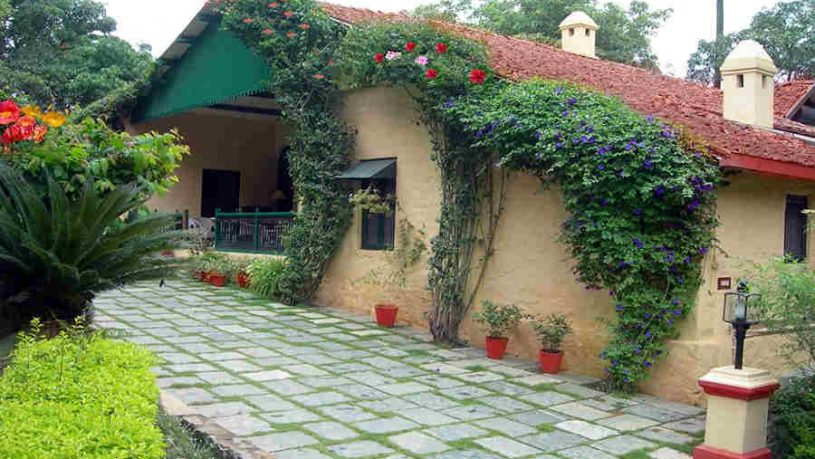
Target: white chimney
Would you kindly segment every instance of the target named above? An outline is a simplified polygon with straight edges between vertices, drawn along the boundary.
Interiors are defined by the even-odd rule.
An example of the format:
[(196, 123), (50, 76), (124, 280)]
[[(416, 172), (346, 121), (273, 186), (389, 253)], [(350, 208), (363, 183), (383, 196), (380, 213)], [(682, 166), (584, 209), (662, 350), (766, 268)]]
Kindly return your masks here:
[(595, 50), (596, 32), (599, 28), (589, 15), (581, 11), (577, 11), (572, 13), (562, 21), (559, 27), (562, 32), (562, 49), (566, 51), (594, 58), (595, 56)]
[(725, 119), (762, 127), (772, 128), (774, 124), (774, 77), (778, 71), (771, 58), (759, 42), (751, 40), (746, 40), (739, 43), (727, 57), (721, 67), (723, 99), (723, 115)]

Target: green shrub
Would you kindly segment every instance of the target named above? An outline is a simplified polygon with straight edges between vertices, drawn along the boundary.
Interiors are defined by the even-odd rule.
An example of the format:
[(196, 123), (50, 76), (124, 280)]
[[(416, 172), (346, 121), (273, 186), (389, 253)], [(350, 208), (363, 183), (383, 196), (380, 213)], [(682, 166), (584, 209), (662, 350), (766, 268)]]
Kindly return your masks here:
[(260, 295), (270, 298), (275, 298), (279, 296), (280, 292), (280, 285), (281, 277), (286, 267), (286, 263), (285, 259), (278, 257), (264, 257), (253, 260), (248, 266), (246, 270), (250, 278), (250, 288)]
[(537, 335), (542, 349), (549, 352), (559, 352), (563, 341), (566, 337), (573, 332), (570, 322), (563, 314), (552, 314), (540, 319), (538, 319), (532, 323), (532, 327)]
[(158, 459), (165, 457), (162, 433), (156, 425), (158, 390), (150, 367), (156, 363), (152, 354), (132, 344), (108, 339), (96, 333), (82, 333), (72, 330), (49, 340), (36, 339), (34, 334), (22, 335), (11, 362), (0, 379), (0, 457), (19, 459)]
[(778, 457), (784, 457), (788, 459), (815, 459), (815, 375), (796, 379), (778, 391), (772, 402), (772, 410), (777, 415), (776, 427), (777, 431), (776, 446)]

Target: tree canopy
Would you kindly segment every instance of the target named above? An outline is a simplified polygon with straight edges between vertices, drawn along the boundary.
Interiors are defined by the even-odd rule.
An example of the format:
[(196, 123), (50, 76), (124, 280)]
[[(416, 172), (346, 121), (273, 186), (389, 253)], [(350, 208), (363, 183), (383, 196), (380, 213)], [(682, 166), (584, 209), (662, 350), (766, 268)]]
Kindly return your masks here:
[(752, 39), (761, 43), (773, 59), (779, 70), (779, 78), (787, 80), (815, 77), (815, 0), (789, 0), (778, 4), (771, 8), (762, 10), (754, 16), (749, 27), (742, 31), (724, 36), (718, 40), (701, 40), (696, 51), (688, 61), (688, 79), (708, 84), (714, 84), (715, 69), (719, 68), (728, 54), (738, 42), (744, 39)]
[(88, 105), (129, 84), (146, 79), (152, 70), (152, 59), (146, 47), (136, 50), (124, 40), (110, 35), (116, 28), (115, 20), (107, 15), (104, 6), (96, 0), (0, 0), (0, 25), (0, 87), (10, 93), (23, 94), (31, 101), (44, 106), (54, 106), (59, 109)]
[(645, 1), (633, 0), (627, 10), (613, 3), (601, 3), (595, 0), (488, 0), (475, 7), (470, 0), (441, 0), (436, 3), (416, 8), (414, 15), (450, 20), (462, 20), (504, 34), (519, 36), (556, 45), (560, 38), (559, 24), (569, 14), (578, 10), (586, 11), (601, 27), (601, 32), (597, 36), (597, 55), (609, 60), (651, 68), (657, 68), (657, 60), (650, 45), (650, 37), (671, 16), (671, 9), (652, 10)]

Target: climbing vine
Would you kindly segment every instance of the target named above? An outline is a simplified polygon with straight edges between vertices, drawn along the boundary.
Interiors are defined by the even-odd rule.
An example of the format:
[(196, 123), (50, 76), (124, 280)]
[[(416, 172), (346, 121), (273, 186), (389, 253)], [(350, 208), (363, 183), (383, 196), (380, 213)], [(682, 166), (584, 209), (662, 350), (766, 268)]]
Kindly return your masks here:
[(312, 0), (267, 1), (247, 0), (224, 0), (215, 2), (217, 10), (223, 17), (221, 24), (241, 38), (246, 45), (265, 59), (270, 69), (269, 89), (282, 109), (282, 117), (289, 129), (290, 155), (290, 169), (299, 204), (294, 223), (284, 242), (287, 264), (280, 281), (281, 300), (295, 302), (309, 298), (320, 285), (328, 262), (340, 243), (351, 221), (351, 211), (344, 186), (334, 179), (347, 167), (352, 138), (349, 128), (336, 116), (341, 96), (334, 79), (332, 58), (344, 35), (346, 29), (334, 21)]
[(435, 339), (457, 343), (459, 326), (471, 304), (491, 255), (504, 203), (506, 171), (521, 171), (538, 177), (543, 185), (556, 187), (570, 216), (563, 225), (562, 238), (575, 262), (574, 273), (589, 289), (607, 289), (613, 297), (617, 319), (608, 321), (614, 336), (601, 355), (608, 363), (607, 372), (613, 389), (633, 389), (666, 350), (665, 341), (677, 335), (676, 323), (691, 311), (700, 276), (699, 262), (710, 247), (716, 222), (713, 191), (719, 178), (715, 161), (674, 127), (635, 112), (616, 99), (569, 84), (538, 80), (516, 83), (498, 79), (490, 72), (482, 45), (420, 23), (365, 24), (346, 30), (332, 22), (312, 0), (296, 0), (268, 3), (255, 0), (221, 0), (225, 24), (268, 61), (271, 68), (271, 87), (292, 130), (292, 164), (295, 186), (304, 203), (286, 249), (290, 260), (285, 280), (290, 298), (305, 298), (317, 288), (327, 262), (348, 226), (349, 212), (346, 194), (332, 178), (345, 167), (350, 141), (347, 128), (335, 116), (340, 87), (387, 85), (403, 87), (418, 104), (422, 123), (429, 129), (434, 147), (434, 161), (440, 169), (442, 197), (439, 234), (433, 239), (428, 278), (434, 300), (429, 322)]

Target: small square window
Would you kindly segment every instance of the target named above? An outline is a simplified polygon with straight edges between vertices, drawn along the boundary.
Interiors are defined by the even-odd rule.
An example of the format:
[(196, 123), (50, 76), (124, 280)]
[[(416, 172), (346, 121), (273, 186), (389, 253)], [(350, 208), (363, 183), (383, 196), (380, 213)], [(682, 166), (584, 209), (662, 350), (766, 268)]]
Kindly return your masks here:
[[(362, 211), (361, 234), (361, 248), (365, 250), (392, 250), (394, 247), (396, 204), (395, 206), (395, 198), (391, 203), (392, 211), (386, 214), (380, 213), (371, 213), (366, 210)], [(376, 191), (383, 197), (394, 197), (396, 192), (395, 180), (391, 179), (375, 179), (362, 181), (361, 188), (369, 188)]]

